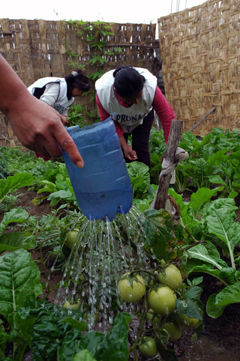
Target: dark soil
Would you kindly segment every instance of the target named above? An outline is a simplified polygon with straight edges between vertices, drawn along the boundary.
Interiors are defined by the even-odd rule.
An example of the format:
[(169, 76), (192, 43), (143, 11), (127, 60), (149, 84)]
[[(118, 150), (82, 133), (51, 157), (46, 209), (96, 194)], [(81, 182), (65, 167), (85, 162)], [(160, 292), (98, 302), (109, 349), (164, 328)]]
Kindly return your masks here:
[[(193, 332), (189, 329), (184, 330), (182, 337), (173, 345), (179, 361), (240, 361), (240, 303), (238, 303), (227, 307), (221, 317), (217, 319), (212, 319), (205, 314), (204, 319), (203, 328), (198, 340), (191, 341), (191, 337)], [(18, 202), (21, 206), (26, 208), (31, 215), (37, 216), (41, 216), (50, 212), (49, 204), (46, 202), (37, 207), (32, 203), (32, 199), (37, 195), (34, 191), (27, 191), (24, 189), (20, 192)], [(209, 295), (221, 286), (216, 284), (216, 280), (210, 276), (204, 278), (205, 288), (202, 296), (202, 300), (205, 304)], [(55, 285), (61, 280), (61, 274), (51, 277), (49, 287), (50, 285), (50, 293), (45, 295), (50, 302), (54, 301), (56, 290)], [(40, 256), (39, 251), (34, 251), (33, 249), (32, 256), (39, 266), (41, 271), (42, 281), (46, 281), (46, 275), (44, 270), (39, 263)], [(25, 361), (30, 361), (32, 355), (28, 354), (25, 359)], [(130, 328), (134, 327), (134, 321)]]

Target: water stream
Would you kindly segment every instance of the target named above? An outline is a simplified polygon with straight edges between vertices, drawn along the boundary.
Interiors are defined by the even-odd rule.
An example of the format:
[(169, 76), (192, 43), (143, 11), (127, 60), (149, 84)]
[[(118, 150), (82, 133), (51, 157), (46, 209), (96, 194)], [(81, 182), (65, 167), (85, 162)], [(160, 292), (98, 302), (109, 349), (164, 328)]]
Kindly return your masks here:
[[(79, 317), (79, 320), (84, 319), (88, 324), (88, 329), (93, 329), (97, 326), (103, 330), (109, 328), (113, 322), (114, 314), (112, 310), (112, 305), (122, 311), (131, 312), (134, 306), (123, 303), (117, 296), (117, 284), (122, 274), (135, 269), (146, 268), (150, 261), (143, 250), (144, 242), (144, 232), (140, 220), (141, 213), (133, 207), (128, 214), (119, 214), (111, 223), (107, 218), (106, 221), (98, 220), (80, 222), (80, 227), (77, 239), (66, 262), (64, 272), (55, 299), (55, 304), (60, 305), (68, 304), (78, 306), (80, 311), (78, 315), (70, 307), (68, 311), (72, 317)], [(78, 221), (74, 227), (75, 228), (79, 227)]]
[[(76, 305), (79, 311), (68, 309), (69, 315), (79, 320), (84, 320), (88, 325), (89, 330), (94, 329), (104, 331), (109, 329), (113, 323), (114, 315), (113, 308), (134, 314), (138, 307), (138, 305), (122, 302), (117, 296), (117, 284), (122, 274), (137, 269), (147, 269), (150, 262), (153, 267), (155, 262), (153, 258), (149, 259), (143, 248), (146, 235), (142, 226), (141, 219), (142, 214), (136, 208), (132, 207), (128, 214), (120, 214), (112, 221), (91, 221), (82, 216), (78, 219), (72, 229), (79, 227), (78, 236), (65, 265), (64, 272), (58, 288), (55, 300), (56, 305), (64, 305), (67, 301), (72, 305)], [(239, 361), (238, 355), (234, 355), (232, 351), (225, 348), (201, 334), (199, 338), (196, 342), (187, 344), (184, 354), (179, 359), (179, 361)], [(57, 261), (56, 259), (51, 270), (53, 272)]]

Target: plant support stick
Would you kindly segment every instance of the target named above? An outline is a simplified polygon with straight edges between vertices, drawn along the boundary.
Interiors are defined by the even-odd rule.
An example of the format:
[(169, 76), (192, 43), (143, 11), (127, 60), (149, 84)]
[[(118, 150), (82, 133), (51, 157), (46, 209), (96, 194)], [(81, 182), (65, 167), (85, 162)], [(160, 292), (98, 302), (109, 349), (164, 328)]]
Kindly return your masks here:
[(165, 207), (166, 201), (168, 197), (168, 190), (172, 174), (172, 170), (174, 170), (178, 162), (176, 161), (175, 156), (176, 151), (180, 138), (182, 127), (182, 121), (174, 119), (172, 122), (169, 136), (167, 146), (165, 157), (165, 164), (168, 165), (164, 168), (162, 168), (159, 179), (159, 184), (153, 205), (154, 209), (158, 210)]

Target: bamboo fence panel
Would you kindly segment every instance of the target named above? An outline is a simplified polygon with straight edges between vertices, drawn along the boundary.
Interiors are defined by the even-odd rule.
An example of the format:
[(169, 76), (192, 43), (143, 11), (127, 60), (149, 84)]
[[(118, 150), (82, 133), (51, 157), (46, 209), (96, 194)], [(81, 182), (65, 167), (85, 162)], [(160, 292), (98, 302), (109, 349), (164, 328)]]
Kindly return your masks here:
[(240, 0), (210, 0), (201, 5), (158, 19), (158, 25), (160, 52), (162, 63), (162, 70), (166, 96), (176, 112), (176, 118), (184, 121), (184, 132), (189, 129), (213, 107), (217, 110), (209, 116), (194, 132), (200, 135), (206, 134), (213, 128), (218, 127), (231, 130), (239, 128), (240, 117)]

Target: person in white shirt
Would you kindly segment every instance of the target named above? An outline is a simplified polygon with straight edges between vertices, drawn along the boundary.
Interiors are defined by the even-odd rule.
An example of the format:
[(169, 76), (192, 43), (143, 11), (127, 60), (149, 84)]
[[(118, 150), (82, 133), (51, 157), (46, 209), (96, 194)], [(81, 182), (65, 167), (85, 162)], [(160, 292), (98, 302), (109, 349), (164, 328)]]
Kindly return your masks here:
[[(85, 92), (89, 91), (90, 87), (90, 83), (88, 78), (83, 74), (82, 70), (78, 69), (78, 70), (72, 72), (64, 78), (52, 77), (47, 77), (41, 78), (36, 81), (28, 87), (30, 93), (41, 101), (49, 105), (59, 112), (62, 116), (62, 121), (64, 125), (68, 124), (67, 118), (67, 114), (70, 107), (74, 102), (76, 96), (81, 96)], [(45, 160), (50, 159), (46, 157), (43, 157)], [(41, 156), (38, 152), (36, 156)]]
[(68, 109), (72, 105), (74, 101), (76, 96), (81, 96), (83, 92), (89, 91), (90, 87), (90, 83), (88, 78), (83, 74), (82, 70), (78, 69), (78, 70), (72, 72), (64, 78), (56, 77), (47, 77), (41, 78), (36, 81), (28, 87), (29, 92), (37, 98), (51, 106), (57, 110), (61, 115), (67, 116)]

